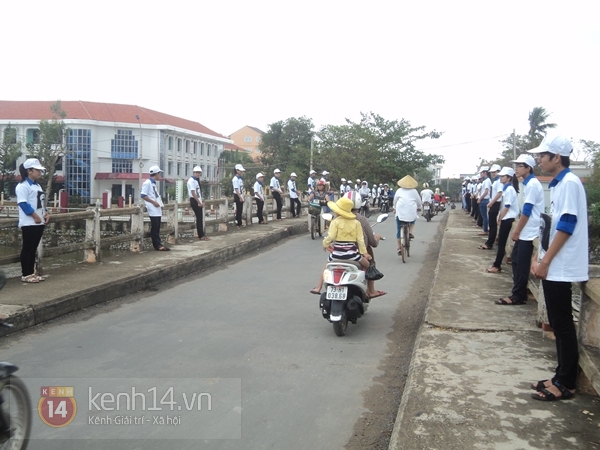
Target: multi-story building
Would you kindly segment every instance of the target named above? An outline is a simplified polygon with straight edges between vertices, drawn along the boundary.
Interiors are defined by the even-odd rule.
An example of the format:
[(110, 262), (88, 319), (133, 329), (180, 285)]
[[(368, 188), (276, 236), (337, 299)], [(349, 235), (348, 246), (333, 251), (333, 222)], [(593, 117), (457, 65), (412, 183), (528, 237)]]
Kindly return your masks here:
[[(153, 165), (160, 165), (167, 184), (190, 177), (194, 165), (200, 165), (203, 170), (203, 178), (213, 185), (217, 185), (220, 177), (219, 158), (225, 144), (230, 144), (231, 140), (199, 123), (138, 106), (78, 101), (62, 101), (61, 106), (67, 115), (63, 120), (68, 128), (66, 139), (67, 152), (61, 165), (57, 167), (57, 179), (63, 183), (70, 196), (76, 196), (83, 202), (94, 203), (106, 191), (111, 191), (113, 199), (119, 196), (131, 196), (137, 201), (140, 185), (140, 170), (144, 179), (148, 178), (148, 169)], [(52, 120), (51, 101), (0, 101), (0, 133), (9, 125), (17, 130), (17, 137), (24, 144), (34, 144), (38, 138), (39, 120)], [(18, 165), (27, 158), (27, 147), (23, 144), (23, 154), (17, 161)]]
[(230, 135), (229, 137), (235, 145), (244, 149), (254, 160), (260, 156), (260, 145), (264, 132), (256, 127), (248, 126), (244, 126), (244, 127)]

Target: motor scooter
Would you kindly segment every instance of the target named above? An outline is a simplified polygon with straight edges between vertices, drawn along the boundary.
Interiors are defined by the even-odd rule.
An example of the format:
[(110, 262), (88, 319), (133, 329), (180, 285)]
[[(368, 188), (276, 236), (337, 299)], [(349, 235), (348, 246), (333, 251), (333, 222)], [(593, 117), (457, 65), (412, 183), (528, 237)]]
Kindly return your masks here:
[(385, 194), (381, 194), (381, 199), (380, 212), (383, 213), (387, 213), (389, 212), (389, 208), (390, 200), (389, 195)]
[[(5, 449), (25, 450), (28, 446), (32, 423), (31, 402), (27, 388), (21, 379), (14, 375), (19, 367), (7, 362), (0, 362), (0, 449)], [(0, 271), (0, 290), (6, 285), (6, 277), (3, 271)], [(12, 324), (7, 323), (0, 319), (0, 326), (12, 328)]]
[(432, 217), (431, 205), (430, 202), (426, 202), (423, 202), (423, 215), (427, 221), (428, 222), (430, 222)]
[(361, 195), (361, 206), (359, 210), (359, 213), (366, 217), (370, 217), (371, 215), (369, 204), (369, 196)]
[[(334, 331), (337, 336), (345, 336), (349, 322), (356, 324), (357, 320), (365, 314), (370, 303), (367, 293), (367, 282), (364, 271), (360, 263), (346, 260), (334, 260), (327, 263), (323, 273), (323, 277), (326, 290), (321, 295), (319, 299), (319, 305), (323, 318), (332, 323)], [(377, 218), (377, 223), (381, 223), (388, 218), (389, 214), (380, 214)], [(331, 221), (334, 217), (329, 213), (322, 213), (323, 219)]]

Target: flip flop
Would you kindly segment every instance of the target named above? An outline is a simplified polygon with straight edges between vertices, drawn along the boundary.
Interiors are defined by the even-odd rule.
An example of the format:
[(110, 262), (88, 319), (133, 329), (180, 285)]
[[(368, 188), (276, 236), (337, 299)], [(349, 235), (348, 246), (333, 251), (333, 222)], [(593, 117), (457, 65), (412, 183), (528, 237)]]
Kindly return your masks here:
[[(501, 272), (501, 268), (492, 267), (492, 268), (485, 269), (485, 271), (483, 272), (494, 274), (500, 273)], [(497, 269), (493, 271), (490, 269)]]
[(317, 288), (314, 288), (310, 290), (310, 293), (313, 294), (317, 295), (321, 295), (321, 292), (317, 290), (315, 289)]
[(162, 246), (157, 249), (155, 250), (160, 251), (170, 251), (171, 249), (167, 247), (163, 246)]
[(387, 294), (388, 293), (380, 290), (378, 290), (376, 295), (371, 295), (370, 298), (371, 299), (382, 296)]
[[(501, 305), (523, 305), (527, 303), (525, 302), (515, 302), (509, 297), (505, 297), (507, 298), (500, 298), (494, 302), (496, 303), (494, 304)], [(509, 302), (506, 300), (510, 300), (510, 302)]]
[(478, 246), (478, 249), (483, 250), (491, 250), (491, 248), (486, 246), (485, 244)]

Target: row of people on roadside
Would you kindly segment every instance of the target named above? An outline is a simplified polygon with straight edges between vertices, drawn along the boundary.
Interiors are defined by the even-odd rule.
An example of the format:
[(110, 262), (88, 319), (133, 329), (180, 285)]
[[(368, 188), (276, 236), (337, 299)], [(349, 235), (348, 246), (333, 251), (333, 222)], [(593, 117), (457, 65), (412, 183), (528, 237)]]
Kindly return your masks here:
[[(499, 305), (521, 305), (527, 303), (527, 287), (530, 273), (541, 280), (548, 317), (556, 338), (558, 364), (555, 372), (550, 378), (533, 383), (532, 388), (537, 392), (531, 396), (537, 400), (548, 401), (572, 398), (574, 394), (578, 370), (578, 342), (572, 314), (572, 282), (583, 282), (588, 280), (588, 254), (587, 199), (581, 180), (570, 171), (570, 155), (573, 149), (571, 142), (564, 136), (557, 134), (548, 134), (538, 147), (512, 161), (514, 167), (483, 167), (478, 180), (464, 180), (463, 207), (466, 213), (478, 218), (484, 230), (478, 234), (487, 237), (487, 241), (478, 247), (482, 250), (492, 250), (498, 234), (496, 259), (486, 273), (500, 273), (506, 246), (509, 236), (514, 243), (511, 255), (513, 284), (511, 294), (494, 301)], [(551, 174), (550, 189), (550, 205), (545, 204), (543, 187), (533, 172), (536, 162), (543, 173)], [(519, 178), (523, 184), (523, 207), (518, 207)], [(539, 238), (538, 253), (534, 255), (534, 238)], [(549, 206), (549, 216), (544, 212)]]

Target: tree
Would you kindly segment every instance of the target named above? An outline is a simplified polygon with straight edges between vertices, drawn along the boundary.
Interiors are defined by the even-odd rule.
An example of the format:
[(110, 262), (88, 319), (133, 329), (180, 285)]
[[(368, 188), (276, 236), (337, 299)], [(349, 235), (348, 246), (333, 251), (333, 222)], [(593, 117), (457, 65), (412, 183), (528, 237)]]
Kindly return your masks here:
[(52, 120), (40, 120), (39, 125), (39, 140), (33, 143), (27, 144), (28, 154), (32, 157), (39, 159), (42, 166), (46, 168), (45, 174), (38, 181), (45, 191), (46, 199), (50, 200), (51, 196), (52, 185), (56, 177), (56, 165), (63, 159), (67, 153), (68, 147), (66, 141), (69, 130), (63, 120), (68, 115), (62, 108), (61, 101), (59, 100), (50, 106), (52, 114)]
[(0, 142), (0, 192), (6, 192), (10, 186), (10, 182), (15, 178), (16, 161), (21, 154), (22, 144), (17, 138), (17, 128), (12, 127), (10, 123), (4, 130), (4, 133)]
[(528, 137), (531, 145), (530, 149), (538, 146), (541, 142), (546, 134), (548, 129), (554, 128), (558, 125), (554, 123), (546, 123), (546, 122), (550, 115), (544, 107), (534, 107), (529, 113), (529, 128)]
[(408, 174), (413, 175), (433, 164), (444, 163), (444, 158), (439, 155), (429, 155), (415, 149), (415, 142), (427, 138), (435, 139), (440, 137), (442, 133), (435, 131), (426, 131), (425, 126), (413, 127), (408, 120), (387, 120), (376, 113), (361, 113), (361, 120), (356, 123), (346, 118), (346, 125), (324, 127), (318, 134), (319, 140), (319, 161), (327, 163), (327, 169), (339, 177), (355, 177), (376, 182), (394, 182)]

